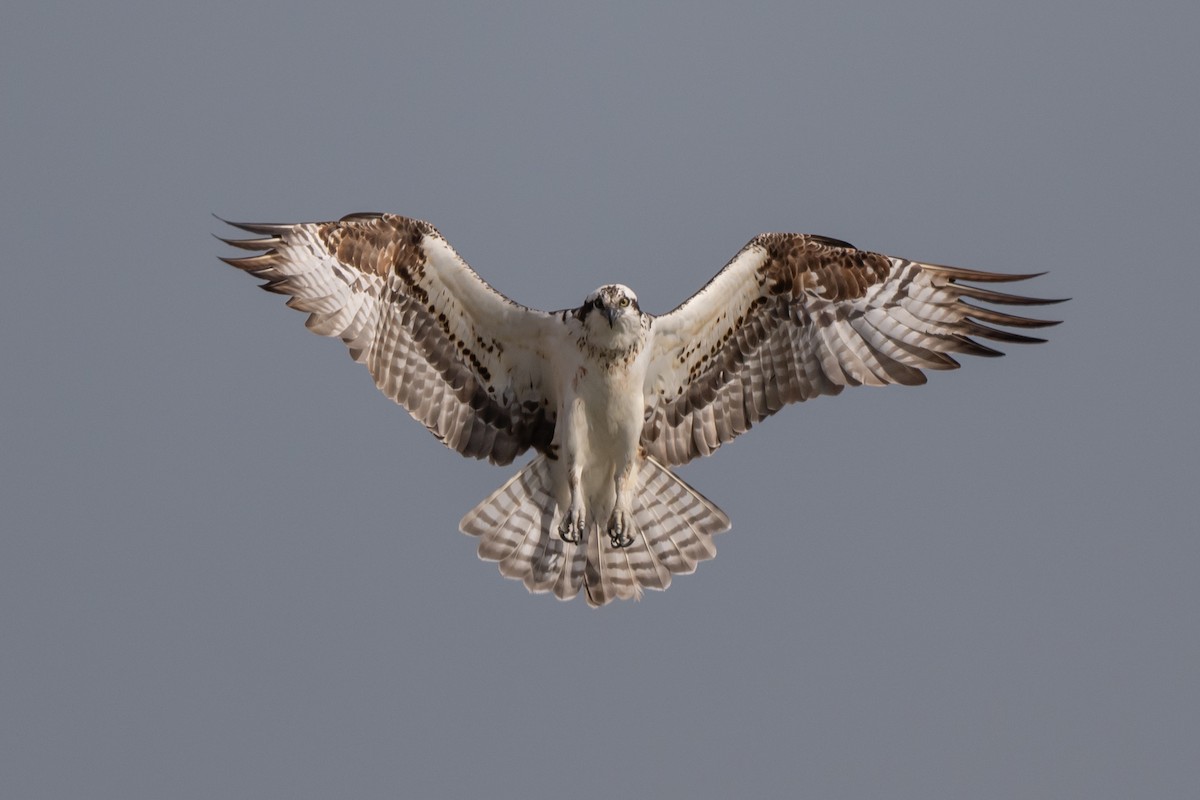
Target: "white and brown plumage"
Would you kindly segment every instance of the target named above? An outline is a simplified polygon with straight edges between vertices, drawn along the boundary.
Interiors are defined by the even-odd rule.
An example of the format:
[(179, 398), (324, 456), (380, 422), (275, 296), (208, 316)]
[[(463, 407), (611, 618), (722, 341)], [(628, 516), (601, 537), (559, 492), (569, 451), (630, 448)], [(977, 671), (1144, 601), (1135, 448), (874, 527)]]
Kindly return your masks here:
[(779, 232), (753, 238), (703, 289), (670, 313), (657, 317), (642, 312), (631, 289), (616, 284), (598, 288), (579, 308), (550, 313), (526, 308), (499, 294), (476, 275), (431, 224), (399, 216), (355, 213), (336, 222), (289, 224), (230, 223), (261, 238), (223, 241), (258, 255), (222, 260), (266, 280), (263, 289), (291, 296), (287, 305), (308, 313), (312, 331), (344, 340), (355, 360), (367, 366), (379, 388), (456, 452), (506, 465), (530, 449), (538, 455), (515, 476), (466, 515), (459, 527), (480, 540), (478, 553), (531, 590), (570, 599), (582, 588), (593, 607), (668, 586), (673, 574), (688, 573), (715, 554), (712, 537), (730, 527), (723, 512), (667, 469), (709, 453), (791, 402), (840, 393), (846, 385), (923, 384), (923, 370), (957, 368), (952, 354), (1000, 355), (971, 337), (1013, 342), (1043, 341), (991, 326), (1030, 328), (1056, 324), (990, 310), (970, 301), (1034, 306), (1058, 301), (1015, 296), (960, 283), (1016, 282), (1033, 275), (1006, 275), (933, 265), (868, 252), (826, 237)]

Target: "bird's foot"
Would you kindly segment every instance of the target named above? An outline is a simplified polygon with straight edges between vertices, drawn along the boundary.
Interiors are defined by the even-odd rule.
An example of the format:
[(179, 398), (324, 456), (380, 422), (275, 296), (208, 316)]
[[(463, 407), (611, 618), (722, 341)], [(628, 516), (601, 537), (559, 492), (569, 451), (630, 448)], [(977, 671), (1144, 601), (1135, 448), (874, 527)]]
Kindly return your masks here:
[(610, 538), (611, 545), (616, 548), (624, 548), (630, 546), (634, 541), (632, 536), (627, 532), (629, 515), (625, 512), (618, 509), (613, 512), (608, 524), (607, 531)]
[(585, 522), (586, 516), (583, 507), (569, 509), (558, 528), (559, 535), (563, 541), (576, 544), (580, 542), (585, 529)]

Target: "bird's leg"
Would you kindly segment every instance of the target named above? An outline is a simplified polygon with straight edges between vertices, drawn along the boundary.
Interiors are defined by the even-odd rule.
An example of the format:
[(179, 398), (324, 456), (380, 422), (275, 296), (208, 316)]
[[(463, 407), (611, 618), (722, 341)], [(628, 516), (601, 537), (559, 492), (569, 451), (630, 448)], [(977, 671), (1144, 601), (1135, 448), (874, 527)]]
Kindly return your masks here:
[(560, 451), (564, 461), (570, 498), (568, 508), (558, 528), (559, 534), (563, 541), (576, 544), (582, 541), (585, 532), (586, 520), (586, 513), (583, 503), (582, 476), (583, 464), (579, 455), (582, 451), (581, 438), (582, 409), (578, 401), (564, 407), (561, 425), (563, 447)]
[(582, 494), (581, 487), (582, 471), (577, 462), (572, 461), (568, 469), (568, 484), (570, 492), (570, 505), (559, 527), (560, 537), (565, 541), (571, 543), (580, 543), (585, 530), (586, 514), (581, 498)]
[(612, 546), (618, 548), (627, 547), (633, 543), (631, 507), (632, 503), (633, 479), (636, 474), (636, 459), (628, 458), (623, 465), (616, 470), (614, 477), (615, 499), (613, 511), (607, 526), (607, 531)]

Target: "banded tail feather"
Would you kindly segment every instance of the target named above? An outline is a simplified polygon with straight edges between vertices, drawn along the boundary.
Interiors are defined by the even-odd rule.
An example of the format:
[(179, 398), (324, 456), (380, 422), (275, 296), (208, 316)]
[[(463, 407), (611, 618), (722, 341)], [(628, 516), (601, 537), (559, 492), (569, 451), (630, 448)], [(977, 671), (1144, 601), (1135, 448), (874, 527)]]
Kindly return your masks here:
[(633, 504), (633, 544), (624, 548), (611, 547), (599, 521), (591, 519), (579, 544), (564, 542), (556, 531), (563, 512), (554, 495), (550, 461), (540, 455), (471, 511), (459, 522), (462, 532), (479, 538), (478, 553), (480, 559), (497, 562), (501, 574), (521, 581), (533, 593), (552, 593), (561, 600), (573, 599), (583, 588), (589, 606), (600, 607), (616, 599), (639, 599), (645, 589), (666, 590), (675, 574), (691, 574), (699, 563), (717, 555), (712, 536), (730, 529), (730, 520), (718, 507), (651, 457), (642, 461)]

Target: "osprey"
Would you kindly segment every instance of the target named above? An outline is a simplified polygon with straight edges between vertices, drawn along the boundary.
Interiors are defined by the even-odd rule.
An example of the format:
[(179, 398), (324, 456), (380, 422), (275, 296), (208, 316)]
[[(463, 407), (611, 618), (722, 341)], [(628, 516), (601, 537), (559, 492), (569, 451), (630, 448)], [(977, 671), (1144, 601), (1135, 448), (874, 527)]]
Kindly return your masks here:
[(1013, 295), (969, 285), (1032, 278), (939, 266), (860, 250), (845, 242), (813, 234), (771, 233), (756, 236), (701, 290), (674, 310), (657, 318), (641, 310), (635, 292), (619, 283), (599, 287), (577, 308), (548, 313), (518, 305), (484, 283), (430, 223), (388, 214), (353, 214), (334, 222), (283, 224), (228, 223), (260, 237), (222, 242), (259, 254), (222, 260), (267, 281), (261, 288), (290, 296), (286, 305), (308, 313), (307, 328), (321, 335), (341, 337), (355, 360), (367, 366), (378, 387), (449, 447), (464, 455), (506, 465), (531, 449), (537, 456), (460, 521), (462, 532), (479, 538), (478, 554), (534, 592), (549, 592), (566, 601), (584, 589), (589, 606), (640, 596), (644, 588), (661, 590), (715, 554), (712, 537), (731, 526), (724, 512), (668, 469), (711, 452), (790, 403), (840, 393), (846, 385), (924, 384), (923, 370), (957, 368), (952, 354), (1002, 355), (970, 337), (1009, 342), (1045, 341), (992, 327), (1034, 328), (1057, 323), (1007, 314), (969, 302), (1033, 305), (1061, 302)]

